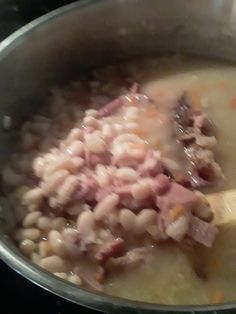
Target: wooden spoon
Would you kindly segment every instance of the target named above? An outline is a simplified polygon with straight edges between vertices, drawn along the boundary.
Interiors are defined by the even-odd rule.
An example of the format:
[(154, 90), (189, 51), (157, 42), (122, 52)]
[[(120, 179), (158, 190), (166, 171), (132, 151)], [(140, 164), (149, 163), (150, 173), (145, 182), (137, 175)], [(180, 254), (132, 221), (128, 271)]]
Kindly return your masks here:
[(236, 189), (234, 190), (230, 190), (218, 192), (211, 194), (206, 195), (206, 197), (209, 202), (214, 213), (214, 218), (213, 222), (217, 225), (220, 225), (235, 221), (236, 221)]

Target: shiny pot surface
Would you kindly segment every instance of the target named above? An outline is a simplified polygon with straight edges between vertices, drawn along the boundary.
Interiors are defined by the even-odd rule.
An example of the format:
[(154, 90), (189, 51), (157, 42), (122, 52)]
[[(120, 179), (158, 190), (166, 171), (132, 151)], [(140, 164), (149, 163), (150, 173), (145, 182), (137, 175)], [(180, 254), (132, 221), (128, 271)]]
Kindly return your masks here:
[[(74, 3), (56, 10), (36, 20), (22, 28), (0, 44), (0, 121), (6, 115), (11, 116), (13, 123), (13, 130), (28, 114), (35, 112), (53, 86), (63, 84), (71, 80), (86, 68), (140, 56), (147, 56), (171, 53), (188, 53), (232, 60), (236, 60), (236, 1), (230, 0), (210, 0), (200, 1), (178, 0), (88, 0)], [(21, 255), (6, 234), (7, 229), (11, 228), (11, 214), (1, 203), (0, 214), (0, 257), (15, 270), (37, 284), (52, 292), (76, 303), (109, 313), (121, 312), (128, 313), (184, 312), (227, 311), (236, 307), (236, 303), (210, 306), (168, 306), (131, 301), (113, 297), (76, 287), (58, 279), (31, 263)], [(0, 128), (0, 158), (2, 163), (14, 145), (12, 132), (5, 132)]]

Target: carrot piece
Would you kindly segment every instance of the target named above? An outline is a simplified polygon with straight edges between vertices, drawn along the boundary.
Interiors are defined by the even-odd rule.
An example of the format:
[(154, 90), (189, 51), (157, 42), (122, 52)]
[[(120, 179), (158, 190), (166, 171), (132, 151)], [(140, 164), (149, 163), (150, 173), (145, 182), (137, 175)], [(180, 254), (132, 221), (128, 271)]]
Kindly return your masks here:
[(235, 109), (236, 109), (236, 96), (235, 96), (231, 98), (230, 103), (230, 108)]
[(171, 209), (169, 213), (169, 217), (171, 220), (175, 220), (184, 214), (185, 210), (185, 208), (184, 207), (180, 205), (176, 205), (172, 210)]
[(133, 133), (141, 138), (145, 138), (146, 134), (146, 132), (141, 129), (137, 128), (136, 128), (132, 130)]
[(195, 87), (195, 88), (199, 93), (203, 93), (208, 91), (209, 89), (209, 84), (203, 82), (199, 82)]
[(211, 303), (213, 304), (217, 304), (222, 303), (224, 298), (224, 294), (223, 291), (219, 290), (220, 291), (216, 291), (212, 296), (211, 299)]
[(97, 282), (102, 283), (104, 282), (104, 274), (100, 272), (98, 272), (95, 274), (95, 278)]
[(142, 150), (146, 150), (147, 149), (147, 145), (144, 143), (130, 143), (131, 148), (133, 149)]
[(148, 140), (148, 144), (153, 148), (158, 148), (160, 145), (160, 140), (156, 138), (152, 138)]
[(198, 93), (194, 90), (192, 90), (188, 92), (189, 97), (191, 102), (194, 109), (198, 111), (201, 111), (202, 107), (201, 102), (201, 100)]
[(229, 89), (229, 85), (226, 81), (222, 80), (218, 81), (218, 84), (217, 84), (219, 88), (223, 91), (225, 91)]
[(165, 95), (167, 93), (163, 90), (159, 90), (155, 92), (155, 96), (157, 97), (161, 97)]
[(156, 106), (154, 105), (150, 105), (152, 106), (149, 106), (145, 113), (145, 115), (149, 118), (155, 118), (157, 115), (158, 111)]
[(215, 259), (211, 261), (209, 267), (210, 265), (210, 269), (214, 272), (217, 272), (219, 270), (220, 264), (219, 266), (219, 261)]

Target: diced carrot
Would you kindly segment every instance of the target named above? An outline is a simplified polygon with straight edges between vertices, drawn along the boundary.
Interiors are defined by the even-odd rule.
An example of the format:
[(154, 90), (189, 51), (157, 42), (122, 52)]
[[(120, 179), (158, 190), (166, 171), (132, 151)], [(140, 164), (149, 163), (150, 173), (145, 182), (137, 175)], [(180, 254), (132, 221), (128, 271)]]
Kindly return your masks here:
[(226, 81), (222, 80), (221, 80), (217, 82), (217, 87), (221, 89), (223, 91), (225, 91), (229, 89), (229, 85)]
[(145, 115), (149, 118), (155, 118), (157, 116), (158, 112), (157, 107), (154, 105), (150, 105), (152, 106), (149, 106), (145, 113)]
[(158, 97), (164, 96), (166, 92), (163, 90), (159, 90), (155, 92), (155, 96)]
[(179, 217), (183, 215), (185, 211), (185, 208), (184, 207), (180, 205), (176, 205), (173, 209), (169, 211), (169, 217), (171, 220), (175, 220)]
[(160, 140), (157, 138), (152, 138), (148, 140), (148, 143), (152, 148), (157, 149), (159, 146), (160, 148)]
[(139, 128), (136, 128), (132, 130), (133, 133), (141, 138), (145, 138), (146, 134), (147, 133), (143, 130)]
[(235, 109), (236, 109), (236, 96), (235, 96), (231, 98), (230, 103), (230, 108)]
[(214, 304), (222, 303), (224, 298), (224, 294), (223, 291), (219, 290), (220, 291), (216, 291), (211, 297), (211, 303)]
[(188, 95), (192, 104), (193, 108), (198, 111), (201, 111), (202, 107), (201, 102), (201, 100), (198, 93), (194, 90), (190, 90), (188, 93)]
[(147, 149), (147, 145), (144, 143), (130, 143), (131, 148), (133, 149), (142, 150), (146, 150)]
[(209, 267), (211, 271), (215, 272), (219, 270), (220, 264), (219, 266), (219, 261), (215, 259), (211, 261)]
[(209, 91), (209, 86), (210, 88), (209, 84), (208, 84), (204, 82), (198, 82), (200, 83), (196, 84), (195, 89), (198, 90), (196, 91), (200, 93), (204, 93), (208, 91)]
[(100, 272), (97, 272), (95, 276), (96, 281), (100, 283), (103, 283), (104, 281), (104, 274)]

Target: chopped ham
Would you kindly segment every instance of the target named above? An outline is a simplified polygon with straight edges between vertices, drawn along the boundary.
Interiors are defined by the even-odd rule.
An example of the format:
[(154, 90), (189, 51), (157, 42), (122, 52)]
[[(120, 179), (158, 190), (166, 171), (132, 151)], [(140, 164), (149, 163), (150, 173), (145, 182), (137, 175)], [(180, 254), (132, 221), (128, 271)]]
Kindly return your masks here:
[(189, 181), (192, 187), (199, 187), (208, 186), (217, 183), (223, 176), (221, 169), (215, 159), (212, 149), (217, 143), (215, 136), (212, 136), (212, 127), (210, 122), (203, 112), (194, 110), (190, 104), (185, 94), (180, 99), (174, 109), (173, 118), (174, 118), (175, 126), (174, 130), (177, 138), (182, 143), (186, 158), (186, 163), (189, 163), (191, 169), (188, 169), (189, 177)]
[(218, 231), (217, 227), (213, 225), (202, 220), (195, 216), (192, 216), (190, 222), (190, 227), (188, 233), (189, 236), (195, 241), (204, 245), (211, 248), (215, 238)]
[(98, 112), (98, 118), (101, 118), (109, 116), (114, 113), (123, 105), (123, 101), (122, 97), (119, 97), (114, 100), (110, 102), (101, 108)]
[(193, 209), (193, 207), (197, 205), (199, 200), (198, 196), (193, 192), (184, 187), (179, 184), (172, 182), (169, 189), (165, 194), (161, 196), (157, 196), (157, 205), (161, 210), (165, 212), (173, 208), (177, 205), (182, 206), (187, 210), (189, 210)]
[(125, 243), (123, 239), (121, 238), (117, 238), (115, 239), (110, 241), (104, 244), (98, 251), (95, 256), (95, 258), (100, 265), (104, 265), (111, 257), (118, 257), (122, 256), (125, 252)]
[(156, 156), (154, 156), (153, 152), (148, 152), (146, 157), (143, 163), (138, 168), (138, 173), (142, 176), (149, 176), (154, 177), (161, 173), (163, 170), (161, 159)]
[(170, 184), (170, 180), (166, 175), (162, 174), (159, 174), (154, 180), (153, 185), (153, 189), (156, 194), (161, 195), (167, 192), (167, 191), (170, 187), (171, 183)]
[(135, 248), (129, 251), (123, 256), (116, 258), (112, 258), (108, 264), (107, 263), (107, 268), (113, 270), (115, 269), (113, 268), (125, 268), (131, 266), (131, 267), (141, 263), (145, 261), (147, 258), (148, 253), (148, 249), (143, 247), (139, 248)]
[(81, 180), (78, 190), (75, 192), (74, 197), (75, 200), (78, 201), (86, 199), (87, 201), (89, 200), (93, 200), (97, 191), (98, 187), (98, 184), (94, 178), (90, 177), (84, 177), (83, 180)]
[(104, 290), (104, 287), (100, 280), (96, 280), (97, 274), (101, 274), (103, 271), (103, 269), (96, 264), (84, 259), (80, 259), (79, 264), (79, 265), (76, 269), (76, 273), (78, 273), (80, 277), (85, 284), (87, 286), (90, 288), (100, 292)]

